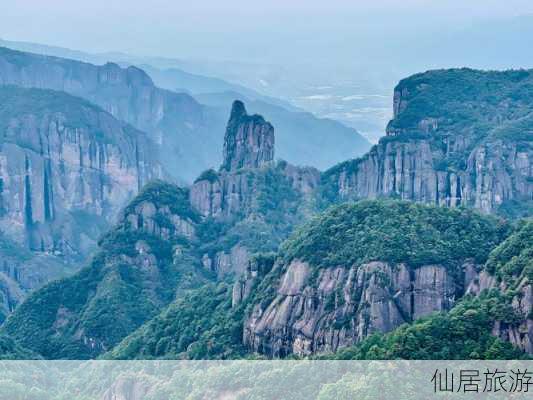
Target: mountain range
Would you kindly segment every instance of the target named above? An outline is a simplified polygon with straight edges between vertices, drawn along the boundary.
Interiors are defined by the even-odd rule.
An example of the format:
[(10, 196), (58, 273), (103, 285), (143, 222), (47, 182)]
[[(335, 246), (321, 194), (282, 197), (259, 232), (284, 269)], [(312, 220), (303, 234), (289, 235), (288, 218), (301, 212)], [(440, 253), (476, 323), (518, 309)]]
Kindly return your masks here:
[[(164, 132), (173, 137), (179, 136), (179, 143), (175, 143), (168, 139), (171, 147), (162, 146), (174, 155), (180, 154), (179, 161), (169, 155), (167, 169), (176, 177), (191, 181), (203, 170), (218, 165), (221, 161), (220, 154), (214, 150), (222, 146), (222, 136), (231, 102), (236, 99), (258, 101), (250, 108), (255, 112), (262, 112), (277, 126), (278, 148), (279, 154), (285, 159), (296, 164), (313, 166), (322, 170), (326, 169), (345, 159), (362, 155), (370, 146), (369, 142), (355, 130), (330, 119), (318, 118), (313, 115), (293, 106), (287, 101), (267, 96), (238, 84), (225, 81), (221, 79), (192, 73), (180, 68), (179, 60), (169, 60), (137, 57), (124, 54), (91, 54), (57, 47), (45, 46), (32, 43), (0, 41), (0, 45), (25, 51), (58, 57), (63, 57), (103, 66), (111, 60), (126, 68), (133, 66), (146, 72), (157, 87), (176, 93), (180, 93), (182, 99), (189, 98), (189, 108), (175, 111), (182, 117), (184, 112), (194, 114), (184, 128), (182, 122), (171, 120), (178, 117), (166, 116), (166, 122), (156, 122), (156, 127), (144, 124), (139, 121), (128, 121), (138, 128), (150, 133), (155, 129), (158, 137)], [(116, 116), (109, 105), (97, 103)], [(221, 105), (221, 98), (233, 97)], [(192, 98), (197, 100), (202, 104), (194, 106)], [(200, 151), (190, 152), (188, 148), (198, 148)], [(125, 88), (117, 87), (117, 95)], [(84, 93), (76, 92), (74, 94), (84, 97)], [(97, 102), (93, 97), (88, 99)], [(136, 114), (138, 110), (130, 112)]]
[[(46, 358), (231, 358), (258, 355), (267, 357), (422, 358), (516, 358), (532, 352), (531, 221), (517, 222), (490, 214), (499, 209), (472, 202), (466, 208), (448, 198), (443, 204), (434, 197), (397, 200), (396, 193), (382, 193), (383, 199), (355, 200), (343, 197), (342, 187), (330, 184), (339, 167), (321, 174), (317, 169), (294, 166), (284, 161), (275, 162), (274, 126), (258, 115), (249, 115), (241, 101), (233, 103), (224, 139), (221, 169), (204, 171), (187, 190), (159, 180), (151, 183), (123, 210), (119, 223), (101, 241), (93, 261), (78, 273), (34, 292), (6, 321), (1, 331), (23, 349)], [(427, 139), (448, 142), (450, 138), (447, 124), (426, 132), (425, 115), (409, 118), (411, 101), (400, 100), (388, 134), (376, 147), (402, 139), (424, 146)], [(424, 88), (430, 100), (443, 90), (440, 84), (429, 85), (433, 78), (430, 72), (422, 86), (415, 75), (408, 87)], [(517, 138), (527, 160), (531, 138), (504, 134), (500, 146), (515, 148)], [(431, 116), (443, 111), (452, 125), (455, 121), (448, 105), (437, 98)], [(517, 202), (525, 202), (520, 215), (527, 214), (527, 200), (512, 185), (510, 189)], [(415, 349), (403, 344), (406, 335), (415, 335), (422, 343)], [(440, 71), (453, 81), (457, 74), (468, 76), (472, 71)], [(409, 82), (401, 82), (395, 90), (410, 94), (401, 88)], [(394, 177), (385, 169), (382, 180)], [(485, 79), (494, 80), (489, 73), (481, 73)], [(423, 101), (418, 110), (428, 110)], [(434, 177), (443, 169), (433, 168)], [(373, 178), (373, 169), (364, 170)], [(459, 167), (452, 163), (450, 173)]]
[[(188, 95), (157, 88), (145, 72), (135, 67), (122, 68), (113, 63), (100, 66), (2, 49), (0, 56), (0, 80), (5, 104), (2, 109), (2, 159), (0, 201), (3, 208), (1, 252), (9, 255), (1, 276), (4, 315), (11, 313), (0, 328), (2, 356), (60, 359), (110, 358), (115, 359), (175, 358), (186, 359), (259, 357), (276, 358), (522, 358), (533, 353), (532, 225), (533, 177), (532, 70), (489, 72), (467, 69), (435, 70), (403, 79), (394, 90), (394, 115), (383, 138), (363, 156), (340, 163), (325, 171), (276, 158), (279, 144), (298, 149), (298, 141), (279, 140), (276, 123), (267, 110), (290, 130), (291, 122), (303, 129), (307, 116), (294, 120), (295, 112), (252, 96), (236, 100), (231, 92), (197, 94), (203, 105)], [(207, 168), (188, 184), (176, 181), (175, 146), (184, 146), (181, 133), (213, 134), (203, 128), (229, 114), (223, 138), (202, 144), (221, 155), (218, 168)], [(30, 275), (43, 257), (52, 257), (68, 269), (71, 275), (44, 285), (22, 285), (20, 271)], [(76, 254), (89, 255), (101, 233), (92, 257), (75, 273)], [(29, 262), (19, 257), (16, 245), (27, 250)], [(260, 111), (265, 115), (249, 113), (245, 102)], [(320, 148), (321, 138), (310, 145)], [(10, 145), (17, 151), (3, 152)]]

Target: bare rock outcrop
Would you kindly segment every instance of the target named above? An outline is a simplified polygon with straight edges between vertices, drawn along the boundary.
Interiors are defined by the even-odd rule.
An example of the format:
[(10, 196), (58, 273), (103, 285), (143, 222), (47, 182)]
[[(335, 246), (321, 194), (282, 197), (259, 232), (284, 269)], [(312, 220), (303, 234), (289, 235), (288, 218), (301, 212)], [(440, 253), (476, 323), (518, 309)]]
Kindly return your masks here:
[(402, 324), (438, 311), (447, 311), (454, 305), (462, 282), (456, 282), (445, 267), (440, 265), (425, 265), (414, 269), (404, 264), (393, 264), (377, 261), (350, 268), (341, 267), (324, 269), (314, 273), (309, 264), (294, 259), (280, 276), (276, 296), (266, 305), (256, 304), (245, 324), (244, 333), (244, 342), (251, 350), (273, 357), (283, 357), (291, 354), (306, 355), (333, 350), (359, 342), (374, 332), (388, 332)]
[(264, 120), (264, 118), (258, 115), (248, 115), (244, 105), (241, 101), (235, 101), (233, 104), (224, 139), (223, 162), (221, 169), (228, 171), (233, 171), (243, 168), (258, 168), (271, 163), (274, 159), (274, 129), (272, 125)]
[[(326, 185), (340, 200), (390, 197), (451, 207), (460, 206), (475, 207), (487, 213), (515, 211), (532, 200), (533, 186), (533, 138), (530, 133), (533, 109), (528, 101), (522, 101), (516, 93), (530, 91), (533, 80), (531, 71), (522, 71), (519, 80), (511, 72), (492, 73), (469, 70), (440, 70), (415, 75), (400, 82), (394, 93), (394, 115), (387, 128), (387, 135), (363, 157), (340, 164), (326, 172), (323, 177)], [(470, 87), (470, 91), (461, 91), (465, 85)]]

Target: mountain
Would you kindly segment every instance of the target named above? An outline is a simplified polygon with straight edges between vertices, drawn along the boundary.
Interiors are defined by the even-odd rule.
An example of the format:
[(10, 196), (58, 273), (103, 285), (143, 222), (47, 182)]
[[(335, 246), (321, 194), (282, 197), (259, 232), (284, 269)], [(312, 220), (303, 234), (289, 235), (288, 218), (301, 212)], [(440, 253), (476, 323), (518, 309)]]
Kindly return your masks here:
[(316, 117), (310, 113), (296, 110), (290, 111), (286, 108), (258, 98), (249, 97), (240, 93), (229, 91), (231, 92), (208, 93), (200, 94), (193, 96), (202, 103), (212, 107), (223, 115), (227, 115), (230, 110), (229, 106), (233, 100), (237, 99), (246, 103), (250, 112), (259, 114), (268, 118), (276, 128), (277, 153), (280, 158), (296, 165), (309, 165), (324, 170), (329, 168), (340, 161), (363, 155), (370, 147), (369, 142), (354, 129), (349, 128), (334, 120)]
[(492, 360), (527, 359), (527, 355), (508, 341), (503, 340), (492, 333), (492, 328), (495, 320), (511, 325), (515, 324), (516, 319), (521, 317), (517, 315), (502, 295), (496, 292), (482, 294), (479, 298), (466, 298), (461, 301), (448, 313), (437, 313), (420, 319), (411, 324), (406, 324), (388, 334), (376, 334), (364, 340), (356, 346), (345, 348), (336, 353), (321, 356), (328, 359), (346, 360), (355, 359), (364, 360), (381, 359), (436, 360), (456, 360), (477, 359)]
[(162, 174), (157, 160), (153, 158), (153, 145), (145, 134), (116, 119), (100, 108), (82, 99), (60, 92), (0, 85), (1, 104), (0, 109), (0, 253), (2, 257), (0, 275), (3, 311), (11, 311), (27, 292), (74, 269), (77, 262), (82, 261), (95, 246), (99, 235), (111, 226), (123, 205), (149, 180)]
[[(272, 121), (278, 129), (278, 151), (281, 158), (297, 165), (307, 165), (322, 169), (326, 169), (347, 158), (359, 156), (369, 149), (370, 143), (355, 130), (332, 120), (317, 118), (311, 114), (303, 112), (285, 101), (263, 95), (245, 87), (219, 79), (187, 72), (174, 66), (157, 68), (150, 64), (150, 59), (114, 54), (95, 55), (59, 48), (35, 44), (3, 41), (4, 45), (24, 50), (83, 60), (104, 65), (98, 67), (70, 60), (26, 54), (26, 63), (33, 63), (32, 70), (25, 67), (20, 69), (31, 76), (40, 68), (34, 65), (49, 63), (51, 68), (66, 70), (61, 78), (56, 71), (54, 83), (44, 81), (36, 74), (34, 81), (15, 79), (12, 83), (63, 90), (87, 99), (101, 106), (117, 117), (152, 135), (153, 139), (161, 145), (162, 158), (165, 168), (176, 176), (190, 182), (203, 170), (215, 166), (221, 161), (220, 154), (216, 151), (222, 144), (222, 135), (233, 100), (243, 100), (251, 105), (250, 109)], [(111, 73), (121, 75), (120, 81), (112, 82), (106, 79), (91, 78), (78, 71), (99, 71), (101, 75)], [(113, 60), (130, 66), (122, 69), (106, 60)], [(71, 76), (80, 76), (71, 84), (67, 83)], [(192, 97), (182, 91), (190, 94), (206, 106), (198, 104)], [(123, 100), (124, 93), (128, 93), (129, 101)], [(23, 58), (21, 52), (10, 51)], [(59, 82), (66, 78), (65, 86)], [(155, 88), (154, 83), (164, 90)], [(2, 75), (0, 68), (0, 84)]]
[[(225, 284), (208, 285), (173, 302), (156, 317), (126, 338), (103, 357), (114, 359), (144, 359), (161, 358), (186, 359), (264, 357), (310, 356), (328, 359), (500, 359), (525, 358), (524, 352), (532, 352), (531, 284), (522, 278), (508, 288), (489, 272), (496, 258), (512, 246), (505, 259), (513, 259), (514, 253), (528, 255), (531, 246), (530, 233), (474, 211), (421, 205), (395, 200), (373, 200), (335, 206), (293, 234), (282, 246), (280, 252), (253, 256), (245, 273), (235, 284), (232, 292)], [(527, 276), (525, 270), (515, 270), (515, 276)]]
[(210, 139), (222, 121), (216, 123), (206, 108), (198, 103), (191, 96), (157, 88), (145, 72), (135, 67), (121, 68), (117, 64), (109, 63), (101, 66), (60, 58), (20, 52), (0, 47), (0, 84), (59, 90), (86, 99), (107, 111), (116, 118), (126, 122), (147, 133), (149, 138), (158, 145), (159, 156), (162, 164), (175, 178), (191, 179), (208, 166), (215, 153), (210, 145)]
[[(471, 282), (470, 293), (453, 308), (449, 314), (437, 314), (420, 320), (411, 325), (405, 325), (389, 334), (376, 335), (365, 340), (357, 346), (340, 351), (335, 357), (339, 359), (466, 359), (471, 358), (495, 359), (499, 358), (514, 359), (522, 357), (515, 349), (520, 348), (531, 354), (533, 350), (532, 310), (533, 246), (533, 222), (529, 221), (524, 223), (511, 235), (491, 252), (484, 268), (485, 272)], [(493, 290), (481, 292), (482, 286)], [(476, 293), (479, 297), (471, 297)]]
[(187, 191), (165, 183), (154, 182), (148, 185), (129, 205), (125, 210), (119, 224), (99, 241), (99, 250), (89, 265), (71, 277), (56, 281), (35, 292), (9, 317), (4, 326), (5, 331), (19, 343), (49, 358), (91, 358), (108, 349), (151, 317), (156, 315), (159, 309), (173, 299), (178, 288), (185, 288), (201, 280), (199, 263), (189, 254), (190, 243), (195, 236), (195, 224), (198, 220), (197, 214), (186, 206)]
[(246, 267), (252, 253), (275, 250), (297, 222), (307, 213), (309, 186), (319, 181), (319, 171), (274, 162), (272, 126), (261, 117), (248, 115), (242, 103), (235, 102), (226, 133), (225, 158), (221, 172), (205, 171), (188, 190), (160, 181), (151, 182), (129, 203), (122, 213), (118, 224), (100, 240), (98, 252), (88, 266), (72, 276), (49, 284), (33, 293), (6, 321), (2, 330), (20, 344), (47, 358), (91, 358), (109, 350), (129, 334), (156, 315), (176, 297), (180, 298), (190, 290), (207, 283), (241, 274)]
[[(528, 123), (529, 110), (528, 71), (493, 73), (467, 70), (434, 71), (402, 81), (396, 91), (396, 117), (389, 125), (389, 134), (364, 158), (342, 164), (322, 174), (310, 167), (297, 167), (283, 161), (275, 162), (275, 127), (263, 117), (249, 114), (241, 101), (234, 102), (226, 129), (221, 168), (204, 171), (188, 189), (162, 182), (152, 183), (125, 208), (118, 226), (100, 242), (99, 254), (84, 271), (38, 290), (9, 317), (0, 330), (18, 344), (47, 358), (224, 358), (247, 357), (313, 357), (349, 348), (354, 357), (378, 357), (401, 350), (402, 338), (416, 336), (424, 359), (442, 356), (430, 341), (457, 348), (460, 339), (468, 342), (457, 356), (506, 358), (523, 352), (532, 353), (530, 258), (531, 231), (527, 223), (486, 214), (502, 210), (456, 199), (467, 197), (456, 178), (463, 182), (474, 151), (486, 151), (485, 165), (475, 152), (478, 168), (470, 171), (483, 187), (497, 188), (511, 184), (502, 194), (515, 200), (513, 218), (527, 212), (527, 198), (531, 197)], [(425, 197), (407, 196), (410, 201), (398, 199), (398, 193), (377, 192), (360, 201), (356, 191), (364, 182), (388, 182), (376, 187), (388, 187), (393, 166), (402, 177), (421, 183), (420, 173), (438, 180), (444, 169), (449, 176), (449, 201), (423, 204)], [(392, 164), (379, 150), (390, 145), (390, 157), (410, 158), (409, 164)], [(371, 339), (383, 343), (383, 353), (368, 352)], [(506, 158), (488, 158), (494, 151), (510, 155)], [(361, 166), (357, 175), (351, 175), (350, 165)], [(432, 332), (440, 323), (446, 330)], [(391, 184), (404, 194), (403, 185)], [(490, 96), (494, 85), (499, 95)]]
[(533, 124), (533, 71), (522, 70), (498, 72), (488, 72), (465, 69), (431, 71), (415, 75), (400, 82), (394, 92), (394, 117), (388, 125), (386, 135), (364, 157), (339, 164), (324, 174), (325, 197), (345, 199), (375, 198), (384, 196), (449, 206), (465, 205), (485, 211), (517, 216), (530, 214), (533, 188), (532, 160)]
[(283, 357), (290, 354), (307, 355), (336, 349), (359, 341), (375, 332), (388, 332), (404, 323), (413, 321), (437, 311), (449, 311), (466, 290), (473, 273), (481, 268), (493, 248), (503, 240), (506, 230), (494, 219), (482, 216), (470, 210), (429, 207), (407, 202), (390, 202), (362, 201), (355, 204), (334, 207), (293, 235), (282, 247), (279, 261), (265, 278), (272, 283), (267, 287), (260, 288), (255, 298), (260, 298), (244, 323), (244, 343), (250, 350), (274, 357)]

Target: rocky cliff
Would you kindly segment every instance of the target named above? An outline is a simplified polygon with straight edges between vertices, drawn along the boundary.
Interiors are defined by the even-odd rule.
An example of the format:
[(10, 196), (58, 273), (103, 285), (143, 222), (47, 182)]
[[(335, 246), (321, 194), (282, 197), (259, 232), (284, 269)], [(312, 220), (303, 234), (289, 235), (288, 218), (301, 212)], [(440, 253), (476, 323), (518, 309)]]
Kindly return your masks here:
[[(153, 157), (153, 144), (143, 133), (117, 120), (108, 113), (84, 100), (59, 92), (36, 89), (24, 89), (12, 86), (0, 86), (0, 93), (3, 103), (0, 109), (0, 229), (13, 246), (0, 248), (3, 258), (1, 269), (7, 279), (18, 286), (18, 290), (25, 292), (39, 286), (47, 280), (58, 276), (60, 268), (58, 264), (74, 264), (84, 258), (96, 245), (97, 238), (113, 223), (121, 208), (148, 180), (161, 175), (159, 164)], [(14, 245), (36, 252), (13, 251)]]
[(258, 168), (270, 164), (274, 158), (274, 128), (259, 115), (248, 116), (244, 104), (240, 101), (235, 101), (233, 104), (225, 135), (223, 153), (224, 159), (221, 169), (227, 171), (233, 171), (243, 168)]
[(532, 142), (533, 112), (532, 103), (533, 71), (486, 72), (463, 69), (434, 71), (416, 75), (401, 81), (394, 91), (394, 117), (387, 127), (387, 135), (362, 158), (340, 164), (324, 174), (324, 192), (329, 199), (349, 199), (376, 198), (385, 196), (446, 206), (470, 206), (489, 212), (524, 215), (530, 213), (533, 189), (533, 157)]
[(485, 290), (496, 289), (500, 292), (507, 294), (508, 302), (511, 306), (514, 314), (510, 319), (496, 318), (493, 324), (492, 334), (511, 343), (517, 347), (531, 354), (533, 353), (533, 221), (525, 221), (519, 226), (512, 235), (492, 251), (484, 268), (472, 281), (468, 288), (468, 292), (478, 295)]
[[(320, 178), (318, 170), (308, 167), (296, 167), (284, 162), (274, 163), (274, 127), (258, 115), (248, 116), (243, 102), (235, 101), (233, 105), (225, 136), (223, 151), (223, 160), (219, 173), (212, 170), (206, 171), (197, 178), (191, 189), (191, 203), (203, 216), (217, 218), (230, 218), (240, 214), (245, 216), (251, 214), (268, 191), (281, 191), (280, 186), (287, 185), (284, 189), (288, 192), (296, 192), (300, 195), (312, 196), (314, 191), (318, 186)], [(274, 193), (283, 196), (292, 196), (291, 193)]]
[[(313, 190), (319, 180), (318, 171), (308, 168), (300, 169), (281, 162), (273, 165), (270, 154), (268, 161), (222, 172), (206, 171), (191, 188), (185, 189), (160, 181), (150, 183), (126, 206), (114, 228), (100, 241), (98, 253), (87, 267), (70, 277), (48, 285), (34, 293), (5, 323), (5, 331), (22, 344), (49, 358), (82, 358), (93, 357), (110, 349), (126, 336), (160, 312), (186, 288), (195, 288), (206, 282), (240, 276), (248, 267), (252, 253), (263, 251), (274, 251), (290, 233), (294, 225), (307, 213)], [(263, 135), (263, 129), (252, 129), (247, 141), (235, 141), (233, 154), (239, 154), (242, 159), (251, 160), (254, 154), (267, 154), (269, 142), (260, 140), (254, 135)], [(220, 188), (219, 202), (213, 202), (215, 188)], [(47, 304), (46, 313), (41, 310), (41, 304)], [(254, 142), (259, 146), (247, 146)]]
[[(223, 161), (219, 172), (208, 170), (198, 177), (190, 189), (190, 203), (205, 218), (234, 226), (230, 233), (238, 239), (229, 250), (204, 253), (203, 262), (206, 267), (216, 271), (227, 271), (236, 272), (238, 276), (245, 271), (251, 254), (258, 251), (274, 251), (297, 223), (307, 217), (312, 212), (314, 195), (320, 180), (319, 172), (315, 168), (305, 167), (296, 167), (282, 161), (274, 163), (274, 127), (258, 115), (249, 116), (242, 101), (234, 101), (226, 131), (223, 152)], [(264, 238), (255, 237), (250, 233), (263, 231)]]
[[(244, 343), (250, 350), (273, 357), (284, 357), (292, 353), (303, 356), (323, 352), (332, 352), (360, 341), (375, 332), (388, 332), (407, 322), (411, 322), (435, 312), (450, 310), (473, 281), (490, 251), (502, 239), (501, 227), (491, 219), (485, 219), (468, 211), (452, 212), (442, 208), (427, 208), (406, 203), (386, 203), (362, 202), (334, 208), (311, 223), (285, 243), (280, 257), (272, 269), (263, 279), (269, 285), (249, 281), (248, 286), (257, 284), (257, 292), (253, 296), (253, 305), (244, 326)], [(238, 282), (234, 291), (237, 299), (247, 286)], [(465, 234), (464, 228), (471, 225), (478, 227)], [(417, 232), (416, 225), (423, 229)]]
[(117, 225), (101, 239), (98, 251), (88, 266), (72, 276), (49, 284), (34, 292), (10, 317), (3, 326), (3, 330), (16, 340), (48, 358), (72, 358), (76, 359), (93, 357), (109, 349), (147, 320), (154, 316), (167, 304), (171, 302), (180, 290), (198, 285), (203, 280), (203, 269), (191, 249), (191, 244), (195, 239), (199, 216), (189, 207), (187, 190), (158, 181), (153, 181), (126, 207)]
[(157, 88), (147, 74), (139, 68), (134, 67), (122, 68), (113, 62), (98, 66), (82, 62), (21, 52), (0, 47), (0, 85), (15, 85), (25, 87), (59, 90), (81, 97), (101, 107), (116, 118), (126, 122), (147, 133), (152, 140), (157, 144), (163, 166), (176, 177), (183, 179), (192, 179), (207, 166), (211, 165), (211, 158), (218, 159), (216, 151), (211, 145), (213, 125), (220, 126), (216, 116), (209, 114), (209, 110), (198, 103), (190, 96)]

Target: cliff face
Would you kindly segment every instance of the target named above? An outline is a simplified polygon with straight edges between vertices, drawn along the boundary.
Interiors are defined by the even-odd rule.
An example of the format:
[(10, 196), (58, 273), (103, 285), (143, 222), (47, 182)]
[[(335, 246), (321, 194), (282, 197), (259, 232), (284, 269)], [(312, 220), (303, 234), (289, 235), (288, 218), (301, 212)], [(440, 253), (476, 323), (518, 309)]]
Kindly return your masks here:
[(307, 355), (322, 352), (334, 352), (340, 347), (345, 347), (358, 342), (375, 332), (389, 332), (402, 324), (438, 311), (449, 311), (460, 294), (456, 288), (463, 287), (463, 283), (452, 277), (443, 265), (425, 265), (415, 269), (403, 264), (392, 265), (386, 262), (376, 261), (347, 269), (343, 267), (321, 270), (316, 278), (311, 278), (312, 270), (308, 263), (294, 260), (287, 267), (281, 278), (275, 297), (264, 310), (259, 304), (255, 306), (245, 326), (244, 343), (255, 352), (266, 354), (272, 357), (283, 357), (290, 354)]
[(477, 295), (481, 293), (486, 289), (495, 289), (502, 293), (507, 293), (514, 315), (507, 320), (498, 317), (494, 322), (492, 334), (511, 343), (517, 347), (531, 354), (533, 353), (533, 228), (533, 222), (525, 220), (512, 235), (492, 251), (483, 271), (472, 281), (468, 288), (468, 292)]
[(84, 253), (94, 245), (95, 236), (99, 235), (98, 223), (106, 225), (113, 220), (122, 206), (150, 179), (161, 174), (157, 163), (151, 156), (151, 144), (144, 134), (118, 121), (102, 110), (74, 97), (56, 92), (5, 87), (1, 91), (6, 103), (0, 118), (3, 128), (0, 157), (0, 194), (2, 209), (0, 220), (3, 232), (20, 243), (24, 242), (33, 250), (69, 255)]
[[(58, 276), (56, 264), (65, 262), (73, 264), (82, 259), (95, 247), (98, 236), (113, 223), (120, 209), (148, 180), (161, 174), (159, 164), (153, 157), (153, 146), (143, 133), (117, 120), (101, 109), (82, 100), (60, 92), (4, 86), (0, 88), (3, 104), (0, 111), (0, 229), (11, 242), (38, 253), (26, 256), (0, 250), (4, 257), (2, 269), (24, 292), (40, 285), (47, 280)], [(48, 257), (48, 262), (37, 262), (36, 258)], [(31, 266), (45, 266), (31, 273)]]
[[(190, 189), (185, 189), (163, 182), (150, 182), (126, 207), (120, 215), (119, 222), (99, 243), (99, 250), (87, 268), (64, 280), (52, 283), (39, 290), (18, 308), (5, 324), (5, 331), (47, 358), (82, 358), (93, 357), (110, 349), (121, 340), (159, 312), (186, 288), (195, 288), (203, 283), (233, 276), (239, 277), (249, 266), (251, 255), (256, 252), (273, 251), (288, 236), (296, 222), (302, 219), (319, 179), (319, 173), (312, 169), (299, 169), (285, 163), (271, 164), (273, 153), (263, 163), (253, 154), (268, 154), (268, 141), (261, 141), (255, 136), (264, 134), (264, 129), (252, 129), (246, 142), (236, 141), (231, 155), (237, 154), (244, 160), (254, 160), (258, 163), (227, 171), (204, 173)], [(37, 340), (25, 338), (30, 331), (39, 332)], [(42, 314), (41, 304), (47, 304), (46, 313)], [(214, 202), (216, 190), (219, 194), (219, 202)], [(259, 147), (247, 145), (254, 142)], [(128, 166), (126, 159), (121, 165)]]
[[(6, 322), (3, 328), (10, 335), (48, 358), (86, 358), (93, 357), (107, 350), (147, 320), (157, 314), (161, 308), (172, 301), (180, 289), (193, 287), (200, 282), (202, 269), (189, 248), (195, 239), (199, 217), (188, 205), (188, 190), (154, 180), (126, 207), (114, 229), (104, 236), (99, 243), (99, 249), (88, 266), (72, 276), (46, 285), (28, 298)], [(41, 304), (46, 304), (46, 310), (42, 310)]]
[[(479, 283), (479, 273), (490, 251), (501, 239), (500, 227), (494, 221), (466, 211), (453, 212), (444, 208), (424, 207), (408, 203), (365, 202), (335, 207), (304, 227), (285, 243), (273, 268), (265, 274), (257, 273), (258, 268), (252, 268), (235, 286), (233, 304), (237, 305), (250, 296), (252, 303), (244, 323), (243, 342), (250, 350), (273, 357), (284, 357), (290, 354), (307, 355), (323, 352), (332, 352), (361, 341), (373, 333), (391, 331), (403, 324), (437, 312), (450, 310), (471, 286)], [(424, 226), (425, 233), (417, 230), (416, 226)], [(473, 231), (468, 227), (478, 225)]]
[(235, 101), (232, 108), (226, 131), (224, 142), (224, 159), (221, 169), (228, 171), (233, 171), (243, 168), (258, 168), (272, 162), (274, 158), (274, 128), (259, 115), (255, 115), (251, 116), (247, 115), (245, 107), (243, 103), (239, 101)]
[(301, 195), (312, 196), (319, 183), (319, 172), (313, 168), (305, 167), (296, 167), (284, 162), (274, 164), (274, 128), (259, 115), (249, 116), (243, 103), (239, 101), (235, 101), (232, 109), (225, 136), (223, 152), (223, 162), (218, 173), (212, 170), (205, 171), (191, 187), (191, 203), (204, 217), (223, 218), (231, 218), (238, 215), (247, 216), (257, 207), (263, 191), (269, 190), (268, 185), (273, 191), (281, 184), (287, 184), (294, 191)]
[(151, 139), (159, 145), (158, 149), (164, 167), (176, 177), (184, 179), (192, 179), (203, 169), (210, 164), (210, 159), (217, 153), (210, 145), (211, 131), (216, 118), (190, 96), (157, 88), (145, 72), (135, 67), (122, 68), (111, 62), (101, 66), (65, 59), (20, 52), (0, 47), (0, 84), (5, 85), (10, 84), (25, 87), (59, 90), (88, 100), (104, 109), (116, 118), (129, 123), (148, 134)]
[[(232, 248), (210, 254), (206, 253), (203, 257), (204, 266), (215, 271), (220, 275), (230, 272), (241, 274), (245, 271), (252, 253), (261, 250), (273, 251), (288, 234), (294, 225), (309, 215), (313, 197), (320, 180), (317, 169), (296, 167), (284, 162), (274, 163), (274, 128), (259, 115), (249, 116), (242, 102), (236, 101), (233, 105), (225, 136), (223, 152), (223, 162), (219, 172), (208, 170), (197, 179), (190, 189), (190, 201), (192, 206), (205, 218), (220, 222), (238, 225), (236, 236), (242, 238)], [(242, 232), (244, 225), (256, 231), (263, 229), (272, 233), (261, 243), (250, 238)]]
[(387, 129), (387, 135), (362, 158), (341, 164), (324, 173), (324, 183), (330, 198), (350, 199), (391, 197), (446, 206), (466, 206), (478, 208), (486, 212), (522, 212), (530, 206), (533, 190), (533, 157), (531, 128), (533, 124), (533, 111), (530, 92), (533, 85), (533, 73), (525, 71), (496, 73), (465, 70), (446, 70), (418, 74), (399, 83), (394, 92), (394, 116)]

